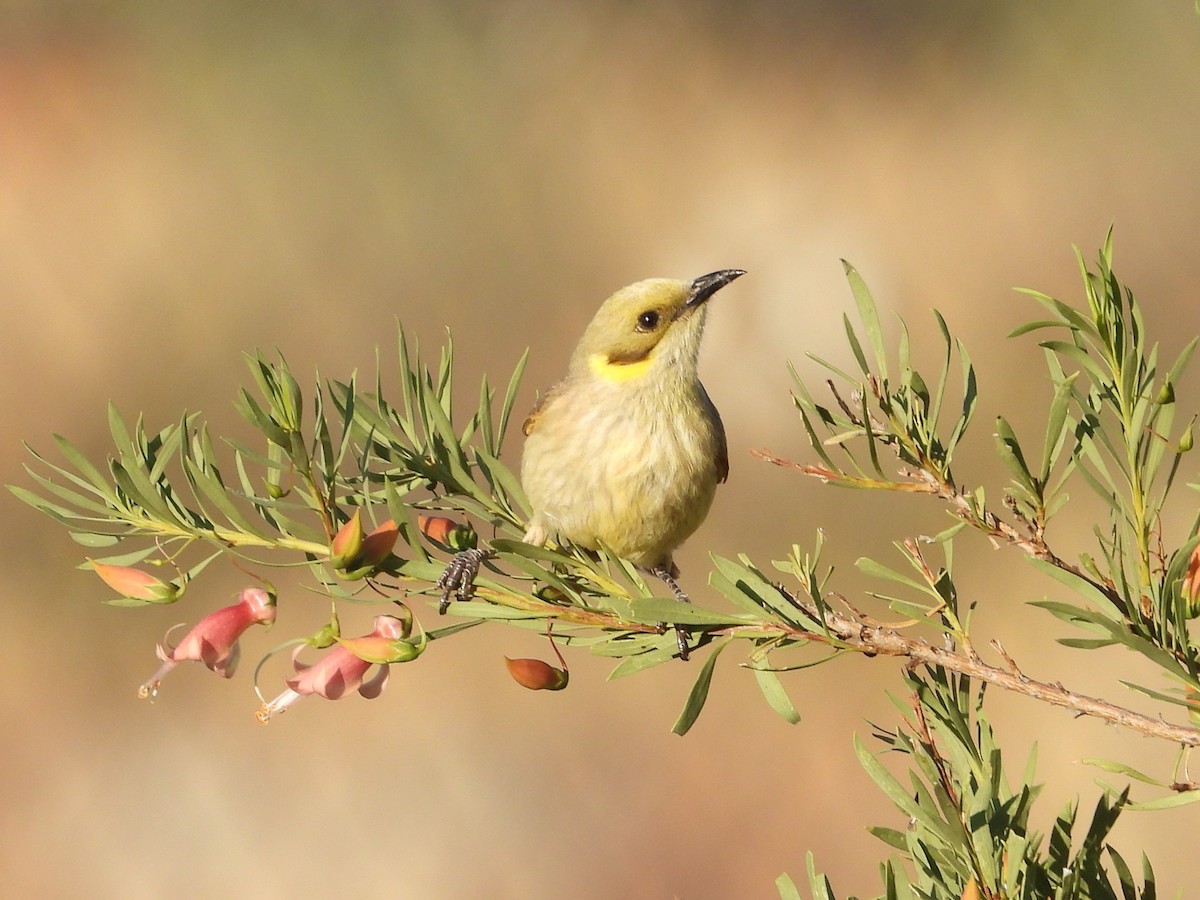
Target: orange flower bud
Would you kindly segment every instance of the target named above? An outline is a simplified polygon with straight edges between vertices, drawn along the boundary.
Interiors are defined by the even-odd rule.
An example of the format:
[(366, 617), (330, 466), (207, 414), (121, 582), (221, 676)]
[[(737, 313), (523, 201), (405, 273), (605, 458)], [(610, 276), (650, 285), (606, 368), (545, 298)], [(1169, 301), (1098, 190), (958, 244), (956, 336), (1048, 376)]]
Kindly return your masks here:
[(354, 560), (354, 567), (369, 567), (373, 568), (381, 564), (390, 556), (399, 535), (399, 530), (394, 520), (390, 519), (373, 530), (363, 538), (359, 555)]
[(331, 544), (330, 559), (339, 576), (351, 580), (372, 576), (390, 556), (399, 536), (399, 530), (394, 520), (388, 520), (367, 534), (363, 533), (360, 511), (356, 510), (353, 517), (338, 531)]
[(512, 659), (505, 657), (505, 662), (510, 676), (520, 685), (531, 690), (545, 690), (558, 691), (568, 686), (569, 674), (566, 670), (556, 668), (541, 660), (528, 658)]
[(477, 544), (476, 534), (470, 523), (460, 523), (449, 517), (423, 514), (417, 516), (418, 529), (428, 538), (457, 552), (475, 548)]
[(345, 523), (341, 527), (332, 539), (330, 551), (330, 560), (334, 567), (340, 569), (347, 568), (349, 563), (359, 554), (362, 548), (364, 536), (361, 519), (361, 511), (356, 509), (352, 517)]
[(178, 598), (179, 589), (173, 582), (166, 582), (147, 572), (131, 567), (104, 564), (88, 559), (92, 568), (108, 586), (124, 597), (149, 603), (170, 603)]
[(1189, 618), (1193, 618), (1200, 614), (1200, 544), (1192, 551), (1182, 585), (1182, 596), (1186, 604)]
[(421, 514), (417, 519), (419, 529), (426, 537), (443, 544), (449, 545), (452, 534), (458, 527), (458, 523), (448, 517), (427, 515)]

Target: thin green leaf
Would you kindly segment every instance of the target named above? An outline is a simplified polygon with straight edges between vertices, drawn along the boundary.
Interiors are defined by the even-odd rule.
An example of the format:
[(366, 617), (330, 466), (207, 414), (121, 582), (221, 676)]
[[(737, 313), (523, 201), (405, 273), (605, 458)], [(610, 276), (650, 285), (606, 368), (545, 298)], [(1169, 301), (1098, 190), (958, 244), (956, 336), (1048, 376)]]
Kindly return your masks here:
[(779, 894), (780, 900), (802, 900), (801, 896), (795, 884), (788, 874), (784, 873), (779, 875), (774, 883)]
[(801, 716), (792, 703), (781, 681), (774, 671), (752, 667), (758, 685), (770, 707), (790, 724), (795, 724), (800, 721)]
[(677, 657), (679, 652), (675, 634), (671, 632), (659, 638), (655, 649), (622, 660), (608, 675), (609, 680), (627, 676), (667, 662)]
[(720, 654), (729, 643), (732, 638), (724, 638), (714, 642), (712, 651), (701, 667), (696, 680), (690, 692), (680, 715), (672, 728), (672, 732), (681, 736), (687, 733), (695, 723), (707, 699), (716, 662)]
[(843, 266), (854, 297), (863, 326), (874, 353), (879, 377), (886, 380), (888, 376), (885, 344), (877, 308), (865, 283), (855, 268), (843, 259)]
[(1086, 578), (1046, 561), (1032, 557), (1026, 557), (1032, 565), (1047, 575), (1093, 603), (1113, 619), (1122, 620), (1123, 616), (1120, 610), (1102, 590)]
[(1131, 811), (1154, 811), (1175, 808), (1191, 804), (1200, 801), (1200, 790), (1191, 790), (1186, 792), (1174, 793), (1149, 801), (1128, 803), (1125, 808)]
[[(72, 531), (70, 538), (82, 546), (94, 549), (114, 546), (120, 543), (122, 539), (119, 535)], [(107, 562), (107, 559), (101, 559), (100, 562)]]
[(1058, 324), (1065, 325), (1075, 330), (1098, 338), (1098, 333), (1092, 321), (1069, 305), (1041, 292), (1024, 288), (1016, 288), (1016, 292), (1029, 296), (1051, 312), (1058, 315), (1062, 321)]
[(1058, 387), (1052, 402), (1048, 419), (1040, 477), (1040, 481), (1045, 484), (1061, 450), (1068, 423), (1067, 415), (1073, 394), (1073, 387), (1079, 373), (1071, 373)]
[(1094, 384), (1101, 385), (1108, 383), (1110, 376), (1085, 350), (1073, 344), (1062, 341), (1045, 341), (1039, 345), (1073, 361), (1088, 373)]
[[(673, 598), (652, 597), (650, 598), (636, 598), (628, 602), (629, 612), (628, 619), (639, 624), (653, 624), (661, 622), (669, 624), (682, 624), (706, 626), (722, 626), (743, 624), (754, 621), (742, 615), (708, 610), (690, 603), (683, 603)], [(624, 605), (623, 599), (614, 597), (609, 599), (617, 609), (619, 604)]]
[[(110, 502), (114, 502), (116, 498), (110, 480), (106, 477), (72, 444), (65, 438), (55, 433), (53, 437), (60, 452), (91, 484), (98, 493)], [(35, 457), (42, 459), (39, 455), (34, 453)]]
[(1030, 470), (1018, 441), (1011, 427), (1003, 416), (998, 416), (996, 422), (996, 445), (998, 454), (1015, 481), (1030, 494), (1031, 499), (1036, 500), (1040, 495), (1040, 490)]
[(1018, 337), (1030, 332), (1046, 328), (1063, 327), (1074, 327), (1067, 322), (1051, 320), (1034, 320), (1018, 326), (1010, 331), (1007, 335), (1008, 339)]
[(1133, 767), (1123, 763), (1099, 758), (1085, 758), (1080, 761), (1085, 764), (1116, 774), (1120, 774), (1144, 783), (1157, 787), (1167, 787), (1169, 786), (1160, 780), (1141, 772)]
[(528, 347), (522, 354), (517, 363), (508, 384), (502, 404), (497, 424), (495, 444), (495, 454), (498, 456), (502, 448), (507, 431), (509, 421), (515, 402), (517, 393), (524, 374), (529, 354)]

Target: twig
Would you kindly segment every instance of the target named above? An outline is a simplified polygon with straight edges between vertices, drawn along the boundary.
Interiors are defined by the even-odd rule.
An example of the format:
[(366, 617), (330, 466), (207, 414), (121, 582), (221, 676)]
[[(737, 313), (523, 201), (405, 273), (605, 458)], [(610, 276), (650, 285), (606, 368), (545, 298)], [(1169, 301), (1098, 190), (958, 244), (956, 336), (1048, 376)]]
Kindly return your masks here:
[(947, 502), (954, 516), (974, 526), (988, 536), (1018, 548), (1028, 555), (1082, 578), (1106, 596), (1128, 620), (1130, 612), (1123, 598), (1112, 585), (1095, 579), (1078, 567), (1056, 555), (1039, 534), (1025, 535), (990, 510), (977, 511), (973, 506), (969, 495), (953, 483), (923, 469), (901, 469), (899, 475), (913, 480), (895, 482), (879, 479), (867, 479), (824, 467), (798, 463), (775, 455), (768, 451), (752, 449), (751, 454), (760, 459), (782, 467), (790, 468), (825, 482), (836, 482), (856, 487), (880, 489), (933, 495)]
[(830, 610), (824, 611), (781, 588), (781, 592), (809, 615), (825, 625), (829, 633), (802, 631), (798, 636), (820, 642), (830, 642), (830, 637), (851, 649), (869, 655), (880, 655), (904, 658), (916, 663), (941, 667), (1072, 711), (1082, 716), (1092, 716), (1152, 737), (1162, 738), (1190, 747), (1200, 746), (1200, 730), (1173, 724), (1121, 707), (1107, 701), (1069, 690), (1060, 683), (1041, 682), (1023, 675), (1007, 652), (1003, 654), (1010, 670), (990, 665), (977, 656), (935, 646), (922, 639), (909, 638), (886, 626), (865, 624)]
[(933, 494), (937, 492), (927, 485), (917, 482), (900, 482), (849, 475), (840, 471), (822, 466), (802, 464), (775, 455), (765, 450), (751, 449), (750, 453), (755, 457), (782, 467), (795, 469), (803, 474), (818, 478), (825, 482), (835, 482), (860, 488), (883, 489), (904, 492)]

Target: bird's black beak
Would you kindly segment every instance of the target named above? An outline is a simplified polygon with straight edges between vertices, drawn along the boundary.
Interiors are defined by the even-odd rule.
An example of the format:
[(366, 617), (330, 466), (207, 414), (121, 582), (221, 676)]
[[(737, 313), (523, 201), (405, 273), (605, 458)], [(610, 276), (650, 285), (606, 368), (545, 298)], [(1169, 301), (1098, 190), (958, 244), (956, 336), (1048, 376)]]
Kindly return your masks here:
[(698, 277), (692, 282), (690, 294), (684, 306), (685, 309), (693, 309), (701, 305), (720, 289), (742, 275), (746, 274), (745, 270), (737, 269), (726, 269), (717, 271)]

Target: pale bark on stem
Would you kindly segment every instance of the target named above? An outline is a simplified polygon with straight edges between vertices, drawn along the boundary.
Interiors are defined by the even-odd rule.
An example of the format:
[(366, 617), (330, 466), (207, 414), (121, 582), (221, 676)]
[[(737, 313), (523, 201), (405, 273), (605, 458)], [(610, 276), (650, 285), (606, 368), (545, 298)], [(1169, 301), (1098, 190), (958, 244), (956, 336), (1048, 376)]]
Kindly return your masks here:
[(908, 637), (884, 625), (863, 622), (827, 609), (823, 611), (783, 590), (796, 605), (828, 628), (829, 634), (804, 631), (796, 635), (812, 640), (837, 643), (864, 654), (898, 657), (908, 660), (910, 665), (938, 666), (1072, 711), (1078, 715), (1095, 717), (1149, 736), (1166, 739), (1190, 747), (1200, 746), (1200, 729), (1177, 725), (1118, 706), (1108, 701), (1071, 691), (1061, 684), (1038, 681), (1023, 674), (1009, 656), (1000, 649), (1008, 668), (996, 667), (985, 662), (978, 654), (937, 647), (922, 639)]

